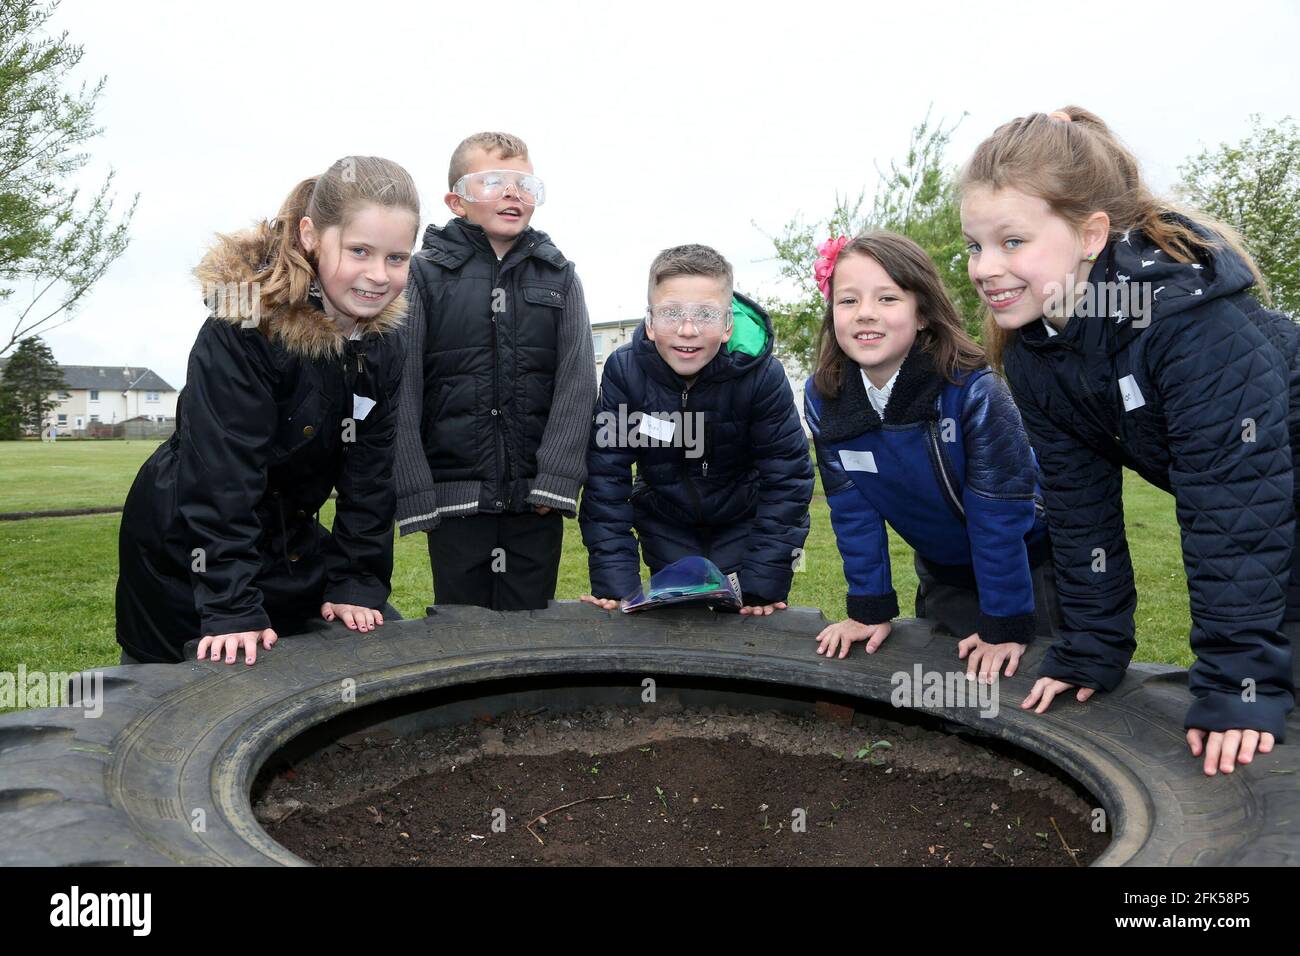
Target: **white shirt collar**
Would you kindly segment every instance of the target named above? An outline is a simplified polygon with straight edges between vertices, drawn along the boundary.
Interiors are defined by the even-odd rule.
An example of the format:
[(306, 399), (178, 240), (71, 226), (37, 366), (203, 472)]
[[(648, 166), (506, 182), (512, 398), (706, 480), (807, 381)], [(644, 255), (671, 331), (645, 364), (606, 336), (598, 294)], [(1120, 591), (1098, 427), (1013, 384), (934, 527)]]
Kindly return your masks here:
[(1060, 333), (1058, 331), (1045, 317), (1041, 319), (1046, 330), (1048, 338), (1054, 337)]
[(860, 370), (869, 401), (877, 413), (883, 418), (884, 412), (899, 374), (901, 367), (891, 377), (883, 388), (877, 389), (872, 383), (864, 370)]

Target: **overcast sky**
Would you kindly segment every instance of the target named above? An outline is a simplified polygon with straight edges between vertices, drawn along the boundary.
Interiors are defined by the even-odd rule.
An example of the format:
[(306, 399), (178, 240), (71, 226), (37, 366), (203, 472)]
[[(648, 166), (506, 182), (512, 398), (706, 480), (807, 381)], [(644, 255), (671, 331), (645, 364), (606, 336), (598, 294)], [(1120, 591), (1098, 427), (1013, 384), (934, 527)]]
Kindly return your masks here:
[(799, 213), (812, 221), (829, 213), (835, 196), (874, 186), (876, 166), (904, 153), (910, 131), (932, 103), (935, 117), (966, 117), (953, 140), (950, 159), (959, 163), (996, 125), (1015, 116), (1076, 103), (1099, 113), (1136, 152), (1158, 191), (1174, 183), (1178, 164), (1204, 146), (1242, 138), (1255, 111), (1270, 121), (1300, 112), (1300, 5), (1293, 0), (1160, 4), (1090, 0), (1045, 10), (1042, 3), (707, 2), (357, 2), (236, 0), (222, 2), (65, 0), (52, 23), (86, 48), (79, 77), (109, 79), (96, 116), (106, 132), (89, 144), (88, 184), (113, 167), (120, 201), (140, 192), (130, 248), (86, 299), (77, 319), (46, 336), (60, 363), (149, 366), (178, 388), (183, 386), (186, 358), (205, 313), (191, 270), (215, 231), (233, 230), (274, 214), (291, 185), (349, 153), (382, 155), (406, 165), (421, 189), (424, 223), (446, 221), (446, 170), (451, 149), (472, 131), (501, 129), (524, 137), (549, 198), (533, 219), (578, 266), (593, 322), (642, 310), (646, 269), (657, 250), (686, 241), (713, 244), (734, 263), (739, 289), (763, 295), (776, 289), (769, 234)]

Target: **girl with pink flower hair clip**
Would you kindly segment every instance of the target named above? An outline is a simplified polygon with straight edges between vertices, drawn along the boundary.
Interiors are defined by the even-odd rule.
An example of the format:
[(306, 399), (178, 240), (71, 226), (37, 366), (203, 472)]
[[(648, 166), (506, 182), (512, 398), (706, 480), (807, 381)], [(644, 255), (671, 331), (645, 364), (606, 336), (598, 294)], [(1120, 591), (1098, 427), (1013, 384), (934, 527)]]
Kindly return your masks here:
[(843, 659), (858, 640), (872, 654), (888, 636), (899, 607), (891, 579), (887, 523), (914, 549), (918, 581), (916, 615), (932, 619), (957, 639), (957, 656), (967, 661), (967, 676), (992, 685), (1002, 673), (1011, 678), (1033, 637), (1054, 632), (1050, 544), (1038, 499), (1037, 464), (1008, 389), (988, 367), (982, 349), (970, 338), (933, 262), (915, 242), (891, 232), (873, 232), (855, 238), (835, 237), (820, 244), (813, 274), (828, 303), (818, 339), (816, 368), (806, 387), (806, 412), (848, 586), (847, 619), (829, 625), (817, 637), (819, 654)]

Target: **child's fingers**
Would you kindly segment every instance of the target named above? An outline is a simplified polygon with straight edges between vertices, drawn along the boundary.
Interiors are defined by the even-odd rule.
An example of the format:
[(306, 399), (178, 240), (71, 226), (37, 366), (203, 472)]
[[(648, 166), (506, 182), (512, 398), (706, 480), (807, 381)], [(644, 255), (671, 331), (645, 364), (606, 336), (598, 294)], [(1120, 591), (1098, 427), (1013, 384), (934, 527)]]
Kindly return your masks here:
[(1021, 654), (1014, 650), (1007, 654), (1006, 663), (1006, 668), (1004, 672), (1004, 676), (1009, 678), (1015, 675)]
[(887, 637), (889, 634), (882, 629), (875, 632), (868, 641), (866, 649), (868, 653), (874, 653)]
[(214, 637), (210, 635), (206, 635), (201, 640), (198, 646), (196, 660), (202, 660), (205, 656), (209, 647), (214, 639)]
[(1274, 736), (1268, 732), (1262, 732), (1258, 749), (1259, 753), (1267, 754), (1272, 751), (1274, 744)]
[(1186, 733), (1186, 737), (1191, 753), (1194, 758), (1201, 755), (1204, 742), (1205, 731), (1195, 728), (1189, 728)]
[(1040, 678), (1033, 686), (1021, 704), (1022, 709), (1030, 709), (1036, 704), (1039, 698), (1045, 679)]
[(1001, 657), (998, 651), (994, 650), (984, 656), (979, 673), (979, 681), (985, 683), (991, 683), (996, 672), (1001, 663)]
[(1223, 745), (1221, 751), (1219, 765), (1220, 771), (1226, 774), (1234, 772), (1242, 738), (1242, 731), (1234, 729), (1225, 732)]
[(1041, 714), (1046, 712), (1056, 695), (1062, 690), (1066, 689), (1068, 685), (1056, 680), (1049, 678), (1042, 692), (1042, 699), (1034, 713)]
[(1251, 763), (1255, 754), (1259, 740), (1259, 731), (1249, 730), (1243, 731), (1241, 743), (1237, 758), (1237, 764), (1247, 764)]
[(322, 619), (329, 621), (333, 620), (333, 615), (332, 604), (329, 602), (325, 602), (321, 605), (320, 612)]
[[(851, 649), (853, 642), (847, 635), (839, 635), (840, 650), (838, 656), (839, 659), (843, 659), (847, 656)], [(867, 648), (870, 652), (870, 643)]]
[(1223, 742), (1223, 732), (1211, 732), (1206, 743), (1203, 770), (1208, 777), (1216, 774)]
[(978, 635), (971, 635), (966, 638), (961, 640), (958, 645), (958, 653), (959, 659), (965, 659), (968, 653), (979, 646), (979, 639)]
[(382, 626), (384, 622), (384, 619), (381, 611), (377, 610), (372, 610), (373, 620), (376, 625)]
[(1076, 696), (1077, 701), (1081, 703), (1086, 702), (1095, 692), (1095, 688), (1081, 688), (1078, 692)]
[(786, 609), (788, 606), (787, 602), (783, 601), (778, 602), (774, 605), (775, 609), (779, 610)]
[(351, 629), (355, 630), (357, 626), (356, 621), (351, 609), (346, 606), (337, 609), (344, 623)]
[(262, 633), (263, 648), (269, 650), (278, 640), (278, 635), (273, 629), (267, 628)]
[(252, 665), (256, 661), (259, 632), (251, 632), (242, 637), (242, 641), (244, 652), (244, 657), (246, 665)]

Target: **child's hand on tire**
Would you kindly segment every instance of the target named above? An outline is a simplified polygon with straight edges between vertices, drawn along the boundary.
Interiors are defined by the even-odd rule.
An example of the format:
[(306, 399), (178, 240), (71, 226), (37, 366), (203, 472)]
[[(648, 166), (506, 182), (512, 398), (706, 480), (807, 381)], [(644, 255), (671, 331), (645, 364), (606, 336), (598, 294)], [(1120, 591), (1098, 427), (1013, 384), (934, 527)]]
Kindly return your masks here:
[(1256, 753), (1267, 754), (1273, 749), (1274, 739), (1273, 734), (1252, 729), (1234, 729), (1213, 732), (1198, 728), (1188, 728), (1187, 739), (1193, 757), (1199, 757), (1204, 753), (1203, 772), (1208, 776), (1213, 776), (1217, 772), (1232, 773), (1237, 764), (1248, 764), (1252, 762)]
[(332, 621), (339, 617), (350, 629), (365, 633), (384, 623), (382, 612), (374, 609), (347, 604), (326, 602), (321, 606), (320, 610), (323, 620)]
[(1013, 642), (998, 644), (990, 644), (982, 641), (978, 633), (974, 633), (958, 643), (958, 659), (968, 659), (967, 679), (977, 679), (982, 683), (992, 683), (994, 677), (1006, 663), (1005, 677), (1014, 676), (1021, 657), (1027, 649), (1027, 645)]
[(205, 635), (199, 643), (196, 660), (203, 660), (211, 649), (211, 660), (216, 661), (221, 659), (224, 650), (226, 664), (235, 664), (239, 648), (243, 647), (246, 664), (251, 665), (255, 663), (257, 656), (257, 646), (259, 639), (268, 651), (278, 640), (278, 636), (273, 629), (267, 628), (260, 631), (249, 631), (215, 635)]
[(580, 599), (582, 603), (588, 603), (606, 610), (614, 610), (618, 608), (620, 603), (619, 600), (610, 598), (598, 598), (591, 595), (582, 595)]
[[(1075, 687), (1077, 685), (1047, 677), (1041, 677), (1036, 682), (1028, 695), (1021, 704), (1022, 709), (1034, 708), (1036, 714), (1042, 714), (1048, 709), (1053, 699), (1058, 695)], [(1081, 703), (1087, 701), (1095, 692), (1094, 688), (1080, 687), (1075, 699)]]
[(889, 635), (892, 625), (888, 622), (870, 625), (849, 619), (829, 625), (823, 629), (816, 638), (819, 644), (817, 654), (824, 654), (829, 658), (835, 656), (838, 648), (838, 657), (842, 659), (847, 656), (853, 643), (860, 641), (867, 641), (866, 650), (868, 654), (873, 654)]
[(772, 614), (774, 611), (784, 609), (788, 606), (786, 602), (782, 601), (769, 604), (748, 605), (742, 606), (739, 610), (740, 615), (752, 615), (763, 616)]

